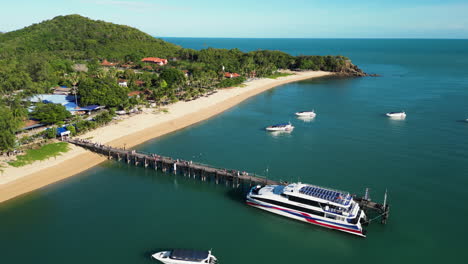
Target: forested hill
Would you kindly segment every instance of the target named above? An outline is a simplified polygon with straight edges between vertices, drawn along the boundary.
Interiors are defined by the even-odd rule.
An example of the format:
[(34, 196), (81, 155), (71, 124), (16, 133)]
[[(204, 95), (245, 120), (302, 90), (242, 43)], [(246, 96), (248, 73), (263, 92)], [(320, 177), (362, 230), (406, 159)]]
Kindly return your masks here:
[[(158, 77), (162, 70), (169, 68), (175, 68), (180, 72), (190, 73), (191, 80), (187, 80), (180, 85), (187, 85), (199, 82), (207, 86), (215, 87), (223, 79), (221, 71), (238, 73), (245, 78), (252, 76), (261, 77), (270, 75), (280, 69), (319, 70), (338, 72), (348, 75), (359, 76), (365, 75), (361, 70), (351, 63), (349, 59), (343, 56), (293, 56), (284, 52), (278, 51), (259, 50), (246, 53), (236, 49), (214, 49), (196, 50), (186, 49), (151, 36), (132, 27), (94, 20), (78, 15), (57, 16), (58, 17), (14, 31), (0, 34), (0, 95), (20, 90), (27, 94), (31, 94), (47, 92), (50, 87), (58, 85), (70, 85), (69, 75), (77, 71), (75, 65), (84, 65), (90, 69), (80, 73), (80, 79), (92, 78), (99, 75), (97, 71), (100, 67), (100, 63), (104, 60), (125, 64), (132, 64), (134, 69), (143, 70), (149, 73), (153, 73), (152, 77)], [(145, 57), (156, 57), (168, 59), (174, 58), (166, 67), (156, 67), (152, 65), (146, 65), (140, 61)], [(112, 77), (129, 77), (116, 74)], [(185, 87), (175, 87), (180, 90)]]
[(32, 25), (22, 29), (2, 34), (0, 34), (0, 59), (3, 59), (15, 56), (21, 56), (33, 53), (48, 53), (63, 59), (73, 59), (75, 60), (97, 58), (104, 58), (112, 60), (137, 60), (149, 54), (154, 56), (165, 57), (175, 56), (181, 48), (175, 45), (153, 37), (132, 27), (88, 19), (79, 15), (69, 15), (65, 16), (59, 16), (47, 21)]

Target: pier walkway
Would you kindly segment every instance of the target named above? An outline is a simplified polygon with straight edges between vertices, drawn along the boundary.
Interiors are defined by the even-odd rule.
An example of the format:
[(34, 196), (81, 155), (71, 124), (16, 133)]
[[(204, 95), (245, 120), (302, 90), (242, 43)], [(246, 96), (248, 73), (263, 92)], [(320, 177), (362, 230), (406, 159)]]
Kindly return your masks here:
[[(140, 166), (169, 173), (178, 174), (199, 179), (203, 181), (213, 181), (217, 184), (223, 183), (231, 186), (237, 188), (241, 186), (264, 185), (270, 184), (273, 185), (284, 185), (288, 183), (286, 182), (271, 180), (264, 177), (243, 171), (234, 170), (230, 169), (218, 168), (208, 165), (200, 163), (172, 158), (144, 152), (113, 147), (92, 142), (87, 140), (77, 139), (65, 139), (64, 141), (84, 148), (99, 154), (105, 155), (110, 159), (114, 159), (128, 163), (136, 166)], [(381, 223), (385, 224), (389, 214), (389, 206), (385, 201), (383, 205), (369, 200), (364, 197), (359, 197), (355, 196), (354, 199), (359, 203), (361, 208), (366, 211), (366, 214), (372, 213), (378, 215), (369, 222), (380, 217)]]
[(214, 180), (217, 184), (223, 182), (227, 184), (231, 184), (236, 187), (242, 184), (254, 185), (255, 184), (283, 184), (283, 182), (272, 180), (250, 173), (230, 169), (218, 168), (204, 164), (152, 154), (138, 151), (112, 147), (107, 145), (103, 145), (85, 140), (77, 139), (66, 139), (65, 141), (92, 151), (106, 156), (110, 159), (114, 159), (135, 165), (171, 173), (177, 174), (177, 173), (191, 177), (198, 178), (204, 181)]

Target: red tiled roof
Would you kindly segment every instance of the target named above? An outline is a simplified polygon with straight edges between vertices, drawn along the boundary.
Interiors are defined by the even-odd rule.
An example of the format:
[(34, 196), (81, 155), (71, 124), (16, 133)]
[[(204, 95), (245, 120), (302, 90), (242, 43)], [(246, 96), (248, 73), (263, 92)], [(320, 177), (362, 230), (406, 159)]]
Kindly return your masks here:
[(240, 76), (240, 74), (236, 73), (234, 73), (226, 72), (224, 76), (227, 78), (235, 78)]
[(27, 127), (38, 124), (41, 122), (34, 120), (26, 120), (24, 123), (23, 127)]
[(165, 64), (167, 63), (167, 59), (163, 59), (155, 57), (146, 57), (148, 58), (144, 58), (140, 61), (144, 62), (161, 63)]
[(128, 95), (129, 97), (139, 95), (143, 93), (143, 91), (132, 91), (128, 93)]
[(135, 83), (137, 86), (141, 86), (145, 84), (145, 82), (140, 80), (136, 80)]
[(105, 59), (104, 59), (102, 63), (101, 62), (101, 66), (114, 66), (118, 64), (116, 63), (110, 62)]

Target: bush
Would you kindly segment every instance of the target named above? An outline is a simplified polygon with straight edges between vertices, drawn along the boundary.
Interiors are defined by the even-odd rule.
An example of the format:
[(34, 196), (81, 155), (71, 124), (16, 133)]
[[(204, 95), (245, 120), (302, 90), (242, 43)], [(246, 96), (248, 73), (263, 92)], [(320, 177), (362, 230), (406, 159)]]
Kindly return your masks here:
[(65, 128), (69, 131), (70, 131), (71, 136), (75, 136), (77, 133), (75, 126), (71, 125), (70, 125)]
[(246, 79), (243, 77), (237, 77), (235, 78), (225, 79), (221, 81), (218, 85), (218, 87), (222, 88), (231, 87), (237, 86), (243, 83)]
[(54, 127), (47, 129), (45, 132), (45, 134), (46, 138), (51, 139), (56, 138), (57, 132), (57, 128), (55, 127)]

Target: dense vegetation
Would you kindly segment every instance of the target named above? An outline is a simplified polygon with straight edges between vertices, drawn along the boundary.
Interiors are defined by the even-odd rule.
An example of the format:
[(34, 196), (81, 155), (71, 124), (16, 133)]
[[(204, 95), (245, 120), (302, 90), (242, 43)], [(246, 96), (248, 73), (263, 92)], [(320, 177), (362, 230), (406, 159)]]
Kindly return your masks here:
[(38, 120), (42, 123), (47, 124), (55, 124), (64, 120), (70, 117), (71, 117), (71, 113), (68, 111), (66, 109), (63, 105), (57, 104), (44, 104), (42, 103), (37, 105), (32, 113), (31, 112), (31, 117)]
[[(178, 100), (189, 100), (215, 88), (234, 86), (243, 82), (246, 78), (271, 76), (280, 69), (321, 70), (362, 74), (345, 56), (302, 56), (296, 57), (283, 52), (262, 50), (245, 53), (237, 49), (230, 50), (209, 48), (202, 50), (185, 49), (151, 36), (131, 27), (93, 20), (78, 15), (58, 16), (58, 17), (15, 31), (0, 34), (0, 151), (9, 151), (15, 148), (15, 133), (22, 122), (27, 116), (25, 108), (30, 106), (23, 99), (30, 95), (41, 93), (49, 93), (52, 86), (63, 85), (77, 87), (80, 105), (98, 104), (121, 109), (127, 109), (148, 100), (152, 100), (158, 104), (174, 102)], [(40, 106), (29, 116), (50, 124), (56, 123), (68, 118), (59, 107)], [(169, 59), (169, 64), (164, 66), (140, 62), (143, 57), (157, 57)], [(100, 64), (104, 59), (115, 63), (116, 67), (104, 68)], [(142, 96), (129, 98), (127, 94), (132, 90), (144, 92)], [(77, 130), (88, 129), (93, 125), (83, 122), (77, 125)], [(240, 78), (225, 78), (225, 72), (240, 73)], [(117, 79), (126, 79), (128, 87), (118, 85)]]

